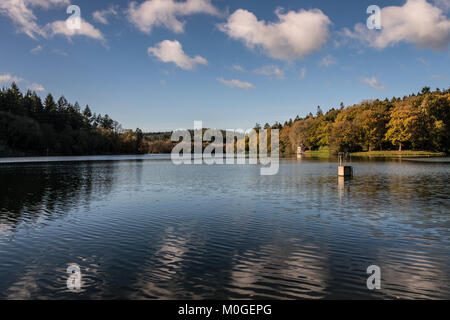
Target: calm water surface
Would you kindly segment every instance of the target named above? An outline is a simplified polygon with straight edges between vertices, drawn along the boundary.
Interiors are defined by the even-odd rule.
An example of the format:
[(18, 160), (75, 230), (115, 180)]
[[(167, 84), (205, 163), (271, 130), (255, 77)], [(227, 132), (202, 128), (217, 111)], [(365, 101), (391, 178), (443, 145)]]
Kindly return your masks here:
[[(104, 157), (97, 159), (110, 161), (75, 161), (81, 158), (66, 158), (67, 162), (46, 162), (8, 163), (4, 159), (0, 165), (0, 299), (27, 298), (179, 299), (248, 298), (258, 299), (343, 298), (450, 298), (450, 164), (397, 160), (353, 163), (355, 175), (352, 180), (337, 179), (337, 168), (335, 162), (312, 160), (281, 160), (279, 173), (275, 176), (260, 176), (258, 166), (175, 166), (165, 157), (138, 157)], [(81, 267), (83, 284), (81, 292), (75, 293), (67, 289), (67, 265), (75, 263)], [(366, 268), (373, 264), (381, 267), (382, 290), (369, 291), (366, 286)]]

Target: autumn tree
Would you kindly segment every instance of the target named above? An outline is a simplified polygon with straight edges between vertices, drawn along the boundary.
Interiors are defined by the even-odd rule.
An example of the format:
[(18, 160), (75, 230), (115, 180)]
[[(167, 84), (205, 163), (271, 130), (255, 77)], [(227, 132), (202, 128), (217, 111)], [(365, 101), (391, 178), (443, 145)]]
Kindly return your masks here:
[(402, 147), (407, 143), (410, 143), (413, 137), (416, 133), (415, 131), (418, 125), (419, 117), (418, 111), (409, 103), (400, 103), (391, 110), (390, 116), (390, 120), (387, 125), (388, 129), (385, 136), (386, 140), (390, 141), (394, 145), (398, 145), (400, 151), (402, 151)]
[(293, 151), (297, 149), (297, 147), (307, 148), (311, 148), (309, 136), (310, 134), (310, 130), (314, 122), (313, 117), (308, 117), (307, 119), (294, 122), (292, 125), (289, 136)]
[(387, 131), (386, 126), (389, 121), (389, 105), (385, 102), (376, 101), (368, 105), (368, 108), (360, 113), (355, 120), (358, 124), (359, 122), (362, 132), (362, 140), (364, 144), (366, 144), (369, 151), (377, 147), (382, 149), (382, 145)]
[(349, 152), (358, 151), (360, 148), (360, 129), (353, 121), (347, 120), (342, 120), (334, 123), (331, 133), (330, 140), (330, 150), (335, 153), (340, 152)]

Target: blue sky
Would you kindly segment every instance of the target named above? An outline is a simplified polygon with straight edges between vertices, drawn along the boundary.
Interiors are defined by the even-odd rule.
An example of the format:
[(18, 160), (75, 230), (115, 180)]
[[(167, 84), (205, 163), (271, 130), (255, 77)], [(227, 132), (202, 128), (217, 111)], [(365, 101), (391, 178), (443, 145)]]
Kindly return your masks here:
[[(282, 121), (315, 111), (318, 104), (325, 110), (338, 106), (341, 101), (347, 106), (367, 99), (400, 96), (418, 91), (425, 86), (445, 88), (449, 86), (450, 69), (448, 44), (450, 40), (449, 0), (367, 1), (362, 0), (348, 1), (203, 0), (187, 0), (192, 6), (176, 6), (175, 0), (123, 1), (71, 1), (81, 8), (82, 30), (73, 34), (64, 29), (69, 0), (21, 0), (21, 11), (14, 11), (12, 0), (2, 0), (0, 7), (0, 86), (16, 80), (22, 89), (35, 88), (42, 97), (50, 92), (57, 97), (63, 94), (70, 101), (90, 105), (93, 111), (109, 115), (127, 128), (140, 127), (147, 132), (192, 127), (194, 120), (202, 120), (205, 127), (230, 128), (248, 128), (258, 123)], [(381, 7), (382, 30), (368, 30), (366, 9), (371, 3)], [(152, 2), (159, 1), (166, 10), (163, 15)]]

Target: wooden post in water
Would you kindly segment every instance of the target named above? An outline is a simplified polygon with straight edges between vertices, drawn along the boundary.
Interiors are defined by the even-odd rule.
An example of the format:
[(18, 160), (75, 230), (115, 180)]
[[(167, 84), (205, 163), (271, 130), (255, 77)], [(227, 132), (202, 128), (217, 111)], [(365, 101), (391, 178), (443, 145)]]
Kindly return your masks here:
[(353, 176), (353, 171), (352, 166), (348, 165), (345, 165), (345, 159), (344, 155), (346, 155), (342, 152), (341, 151), (338, 155), (339, 159), (338, 174), (339, 177), (349, 177)]

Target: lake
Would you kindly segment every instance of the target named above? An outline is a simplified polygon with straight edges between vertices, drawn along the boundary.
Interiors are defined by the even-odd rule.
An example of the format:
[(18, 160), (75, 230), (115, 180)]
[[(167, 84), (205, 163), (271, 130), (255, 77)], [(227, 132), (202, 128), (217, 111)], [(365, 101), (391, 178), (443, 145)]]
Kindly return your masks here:
[[(258, 165), (173, 165), (167, 156), (32, 158), (23, 160), (0, 159), (0, 299), (304, 299), (391, 299), (402, 298), (450, 299), (450, 163), (406, 160), (353, 161), (354, 177), (350, 179), (337, 179), (337, 163), (324, 159), (281, 159), (279, 173), (274, 176), (261, 176)], [(67, 267), (71, 264), (80, 265), (82, 288), (75, 292), (67, 288)], [(381, 290), (369, 290), (366, 285), (369, 265), (378, 265), (381, 271)]]

